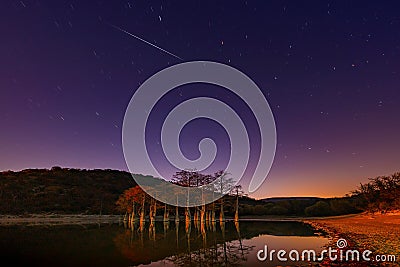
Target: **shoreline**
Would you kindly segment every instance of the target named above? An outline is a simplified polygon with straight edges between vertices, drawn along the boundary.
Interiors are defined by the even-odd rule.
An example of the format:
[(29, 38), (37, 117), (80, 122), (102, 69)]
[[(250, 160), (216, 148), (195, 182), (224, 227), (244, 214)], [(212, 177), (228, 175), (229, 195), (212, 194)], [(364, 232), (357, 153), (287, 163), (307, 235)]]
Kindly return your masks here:
[(119, 215), (93, 215), (71, 214), (30, 214), (28, 215), (0, 215), (0, 226), (22, 225), (28, 225), (32, 226), (37, 225), (69, 225), (92, 224), (120, 223), (122, 217)]
[[(87, 224), (110, 223), (120, 223), (124, 220), (122, 215), (113, 215), (107, 214), (103, 215), (87, 214), (52, 214), (35, 214), (13, 215), (0, 215), (0, 226), (9, 225), (27, 224), (30, 225), (50, 225)], [(243, 216), (239, 221), (262, 221), (271, 222), (290, 221), (305, 222), (309, 220), (318, 220), (353, 217), (358, 215), (346, 215), (330, 217), (307, 217), (285, 216), (272, 216), (269, 215), (265, 216)], [(157, 216), (155, 221), (163, 221), (163, 216)], [(233, 221), (234, 217), (226, 217), (225, 221)], [(185, 220), (184, 219), (181, 215), (181, 220)], [(170, 221), (174, 221), (173, 217)]]
[(382, 262), (378, 263), (368, 262), (354, 262), (342, 263), (328, 262), (326, 266), (400, 266), (400, 213), (388, 214), (373, 214), (363, 213), (348, 217), (336, 218), (306, 219), (302, 221), (312, 226), (313, 228), (326, 234), (329, 240), (327, 247), (337, 248), (337, 240), (341, 238), (345, 239), (347, 243), (346, 249), (355, 249), (359, 251), (370, 250), (373, 256), (378, 255), (395, 255), (397, 261), (393, 262)]

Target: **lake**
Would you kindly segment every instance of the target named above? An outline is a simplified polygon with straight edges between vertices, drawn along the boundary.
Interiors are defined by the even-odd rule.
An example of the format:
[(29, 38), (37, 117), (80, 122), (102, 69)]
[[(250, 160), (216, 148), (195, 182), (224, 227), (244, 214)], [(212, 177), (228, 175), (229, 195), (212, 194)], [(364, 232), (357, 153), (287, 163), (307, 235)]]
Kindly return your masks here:
[[(157, 222), (153, 225), (146, 224), (141, 230), (138, 224), (132, 230), (122, 224), (84, 225), (36, 226), (22, 225), (0, 226), (0, 247), (3, 261), (15, 266), (146, 266), (274, 266), (278, 264), (287, 265), (294, 264), (289, 261), (283, 264), (276, 260), (272, 262), (268, 261), (262, 262), (257, 259), (257, 252), (267, 245), (269, 250), (294, 249), (301, 251), (305, 249), (315, 249), (318, 253), (329, 240), (316, 232), (310, 226), (300, 222), (286, 221), (273, 222), (269, 221), (242, 221), (238, 223), (228, 221), (222, 224), (218, 222), (202, 224), (193, 222), (188, 226), (183, 221), (177, 225), (173, 222), (167, 223)], [(307, 262), (296, 262), (297, 266)]]

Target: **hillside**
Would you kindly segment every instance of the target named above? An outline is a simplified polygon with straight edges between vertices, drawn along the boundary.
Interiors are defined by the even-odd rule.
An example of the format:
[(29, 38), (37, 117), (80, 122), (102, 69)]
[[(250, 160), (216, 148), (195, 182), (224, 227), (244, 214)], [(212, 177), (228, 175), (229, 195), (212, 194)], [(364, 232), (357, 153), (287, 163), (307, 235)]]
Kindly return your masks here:
[(271, 197), (269, 198), (259, 199), (265, 202), (272, 202), (289, 201), (311, 201), (315, 203), (316, 202), (320, 200), (323, 200), (323, 198), (315, 197)]
[(115, 203), (121, 193), (128, 188), (135, 186), (135, 182), (128, 172), (113, 170), (91, 170), (65, 169), (58, 167), (54, 167), (50, 170), (44, 169), (29, 169), (18, 172), (7, 171), (5, 172), (0, 172), (0, 214), (10, 214), (43, 213), (49, 212), (56, 213), (75, 213), (98, 214), (101, 212), (104, 214), (113, 214), (117, 213)]

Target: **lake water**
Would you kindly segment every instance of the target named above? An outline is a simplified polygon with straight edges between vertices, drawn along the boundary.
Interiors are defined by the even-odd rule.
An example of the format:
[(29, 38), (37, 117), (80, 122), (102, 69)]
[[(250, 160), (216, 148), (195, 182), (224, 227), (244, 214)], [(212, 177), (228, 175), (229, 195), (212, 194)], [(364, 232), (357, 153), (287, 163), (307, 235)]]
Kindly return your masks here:
[[(315, 233), (311, 227), (299, 222), (288, 222), (244, 221), (237, 225), (233, 222), (219, 223), (207, 223), (202, 226), (193, 222), (189, 226), (182, 222), (177, 226), (174, 221), (167, 224), (158, 221), (153, 227), (148, 224), (141, 230), (138, 224), (133, 230), (117, 224), (105, 225), (41, 226), (17, 225), (0, 227), (0, 240), (1, 262), (10, 264), (10, 266), (156, 266), (259, 266), (293, 265), (290, 261), (284, 264), (276, 261), (272, 262), (266, 261), (261, 263), (257, 258), (257, 252), (266, 245), (271, 249), (299, 250), (310, 249), (321, 251), (323, 246), (327, 244), (327, 239)], [(296, 262), (296, 266), (303, 263)]]

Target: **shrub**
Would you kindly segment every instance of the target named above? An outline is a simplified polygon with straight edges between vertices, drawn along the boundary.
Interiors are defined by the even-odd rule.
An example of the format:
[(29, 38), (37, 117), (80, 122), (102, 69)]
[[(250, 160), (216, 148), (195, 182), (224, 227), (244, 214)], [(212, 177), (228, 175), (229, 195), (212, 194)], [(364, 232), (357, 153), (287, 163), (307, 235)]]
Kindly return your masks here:
[(328, 203), (324, 201), (319, 201), (313, 205), (306, 208), (305, 210), (305, 214), (308, 216), (324, 216), (331, 215), (332, 213), (332, 211)]

